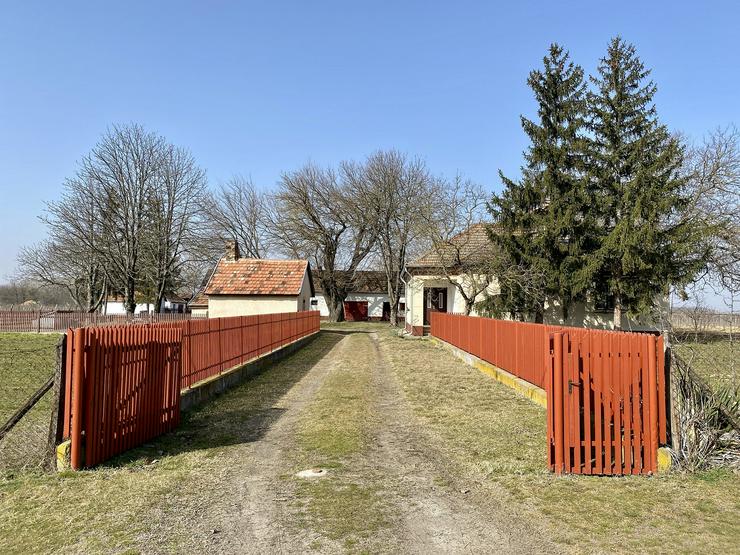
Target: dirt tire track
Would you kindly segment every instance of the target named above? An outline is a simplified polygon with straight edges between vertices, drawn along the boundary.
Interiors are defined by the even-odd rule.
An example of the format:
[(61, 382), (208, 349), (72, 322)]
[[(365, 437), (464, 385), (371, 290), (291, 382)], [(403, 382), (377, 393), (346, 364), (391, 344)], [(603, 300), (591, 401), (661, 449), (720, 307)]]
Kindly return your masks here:
[[(384, 470), (392, 480), (403, 524), (400, 531), (404, 539), (405, 551), (423, 553), (480, 553), (503, 552), (509, 553), (558, 552), (557, 548), (539, 536), (536, 530), (508, 516), (502, 504), (493, 500), (490, 490), (477, 487), (482, 478), (458, 474), (438, 447), (440, 440), (425, 430), (408, 405), (395, 375), (384, 357), (377, 335), (373, 333), (370, 337), (376, 354), (376, 370), (373, 377), (375, 389), (375, 446), (368, 459)], [(441, 487), (435, 483), (440, 477), (446, 485)]]

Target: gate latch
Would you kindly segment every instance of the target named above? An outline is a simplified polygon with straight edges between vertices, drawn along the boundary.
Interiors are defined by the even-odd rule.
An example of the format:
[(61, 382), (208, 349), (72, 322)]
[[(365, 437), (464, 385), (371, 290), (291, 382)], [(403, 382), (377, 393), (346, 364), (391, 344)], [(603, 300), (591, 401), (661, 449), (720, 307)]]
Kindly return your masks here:
[(580, 383), (572, 381), (573, 380), (568, 380), (568, 392), (569, 394), (573, 392), (572, 391), (573, 387), (581, 387)]

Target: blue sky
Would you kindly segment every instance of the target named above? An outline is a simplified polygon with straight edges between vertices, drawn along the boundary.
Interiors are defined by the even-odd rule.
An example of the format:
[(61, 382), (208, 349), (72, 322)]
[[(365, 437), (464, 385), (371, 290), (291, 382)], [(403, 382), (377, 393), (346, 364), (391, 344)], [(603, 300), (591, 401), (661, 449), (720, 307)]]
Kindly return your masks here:
[(458, 171), (494, 190), (499, 190), (498, 169), (516, 176), (526, 142), (519, 123), (520, 114), (531, 115), (535, 107), (525, 79), (553, 40), (562, 43), (588, 72), (593, 70), (610, 37), (619, 34), (635, 44), (658, 85), (658, 113), (670, 127), (697, 138), (713, 127), (740, 122), (738, 43), (740, 10), (734, 2), (657, 2), (385, 2), (128, 2), (5, 2), (0, 11), (0, 279), (13, 271), (19, 247), (42, 239), (45, 231), (37, 219), (47, 201), (58, 198), (64, 178), (74, 173), (76, 161), (91, 148), (110, 123), (138, 122), (192, 151), (214, 185), (237, 173), (251, 176), (260, 187), (273, 187), (282, 172), (310, 160), (329, 165), (346, 158), (361, 158), (375, 149), (393, 147), (425, 158), (433, 171), (450, 175)]

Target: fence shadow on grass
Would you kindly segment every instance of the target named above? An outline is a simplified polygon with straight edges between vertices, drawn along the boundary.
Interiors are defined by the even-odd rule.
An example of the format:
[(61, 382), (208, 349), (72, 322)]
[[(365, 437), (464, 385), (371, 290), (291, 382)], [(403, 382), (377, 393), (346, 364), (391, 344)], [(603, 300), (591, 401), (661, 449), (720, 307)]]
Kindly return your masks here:
[(299, 381), (338, 343), (349, 333), (322, 330), (318, 337), (288, 357), (271, 366), (258, 375), (208, 402), (182, 414), (181, 425), (175, 430), (99, 465), (108, 468), (123, 467), (188, 452), (253, 442), (259, 440), (284, 413), (286, 409), (275, 407), (276, 402), (281, 398)]

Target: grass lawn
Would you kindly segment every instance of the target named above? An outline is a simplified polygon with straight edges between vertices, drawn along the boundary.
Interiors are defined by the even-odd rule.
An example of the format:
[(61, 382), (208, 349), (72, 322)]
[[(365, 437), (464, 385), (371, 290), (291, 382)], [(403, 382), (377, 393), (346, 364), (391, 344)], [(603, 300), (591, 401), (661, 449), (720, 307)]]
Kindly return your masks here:
[(526, 519), (541, 519), (553, 539), (574, 552), (644, 551), (689, 553), (694, 552), (717, 553), (736, 552), (740, 543), (740, 477), (728, 471), (713, 471), (691, 475), (676, 473), (650, 477), (556, 477), (546, 469), (545, 410), (456, 359), (451, 354), (427, 341), (410, 341), (384, 334), (382, 342), (386, 355), (390, 359), (416, 414), (445, 440), (449, 455), (462, 466), (486, 476), (493, 494), (501, 493), (507, 497), (512, 513)]

